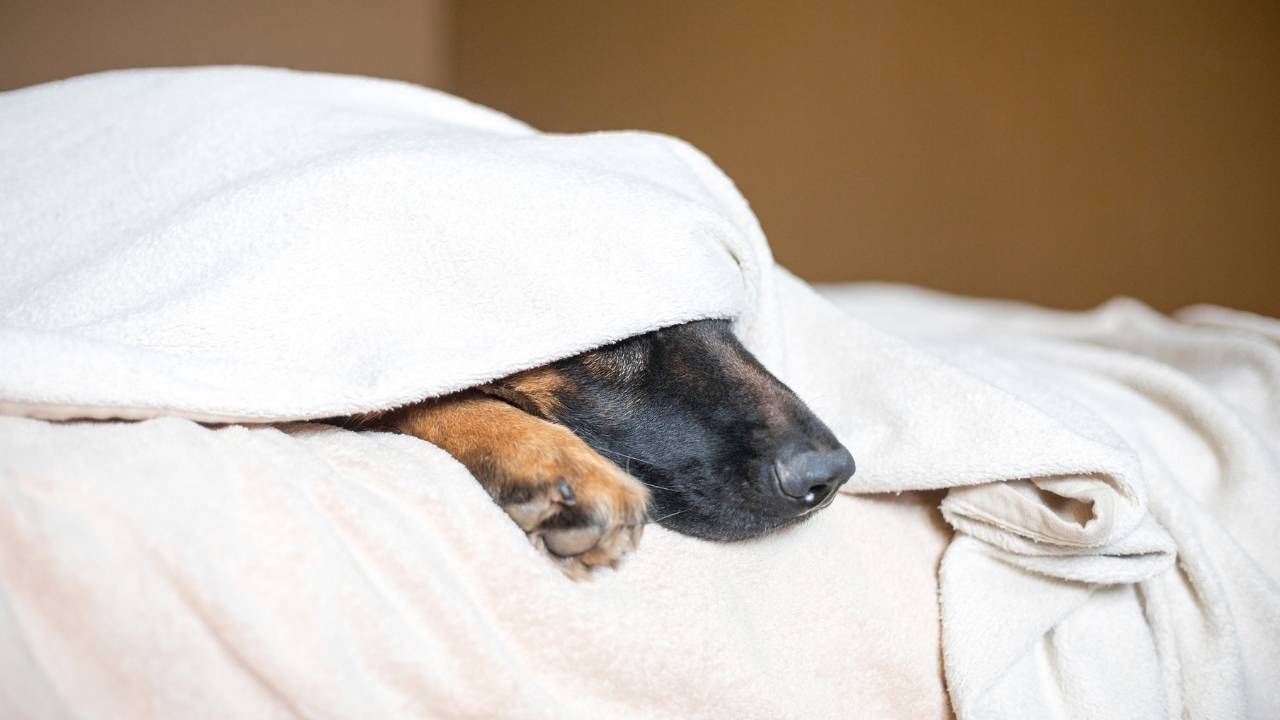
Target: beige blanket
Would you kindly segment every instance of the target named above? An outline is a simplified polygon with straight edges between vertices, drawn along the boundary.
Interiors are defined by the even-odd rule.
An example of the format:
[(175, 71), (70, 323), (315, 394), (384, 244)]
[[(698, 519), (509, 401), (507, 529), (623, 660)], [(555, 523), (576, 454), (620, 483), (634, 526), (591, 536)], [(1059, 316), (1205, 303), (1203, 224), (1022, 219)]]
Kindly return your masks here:
[(640, 551), (617, 572), (583, 584), (567, 580), (537, 552), (461, 467), (442, 452), (413, 438), (312, 426), (207, 428), (185, 420), (63, 425), (0, 417), (0, 718), (686, 718), (943, 717), (945, 703), (940, 674), (935, 573), (948, 533), (935, 513), (936, 496), (843, 497), (803, 528), (762, 541), (728, 545), (706, 543), (649, 527)]
[[(960, 531), (946, 552), (940, 573), (945, 672), (953, 708), (961, 718), (1206, 718), (1280, 718), (1280, 522), (1280, 320), (1209, 306), (1188, 307), (1171, 318), (1121, 297), (1086, 313), (1059, 312), (1013, 303), (962, 299), (910, 288), (864, 285), (830, 289), (828, 294), (856, 317), (909, 338), (913, 344), (1010, 387), (1022, 385), (1024, 398), (1055, 397), (1060, 417), (1080, 416), (1076, 425), (1131, 451), (1147, 500), (1148, 513), (1132, 532), (1095, 547), (1069, 551), (1056, 536), (1062, 528), (1076, 528), (1084, 539), (1113, 516), (1112, 498), (1079, 491), (1073, 478), (952, 489), (941, 508)], [(1013, 542), (995, 530), (1028, 515), (1039, 528), (1034, 542)], [(1161, 565), (1171, 551), (1177, 563)]]

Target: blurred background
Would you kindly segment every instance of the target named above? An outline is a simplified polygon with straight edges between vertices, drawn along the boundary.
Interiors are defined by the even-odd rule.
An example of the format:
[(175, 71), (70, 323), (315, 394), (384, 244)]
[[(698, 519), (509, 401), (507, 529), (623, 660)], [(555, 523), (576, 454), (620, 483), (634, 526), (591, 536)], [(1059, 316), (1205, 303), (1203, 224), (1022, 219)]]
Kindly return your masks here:
[(246, 63), (384, 76), (441, 88), (512, 114), (548, 132), (639, 128), (675, 134), (702, 148), (728, 172), (752, 203), (781, 262), (808, 280), (904, 281), (959, 293), (1015, 298), (1063, 308), (1089, 307), (1117, 294), (1134, 296), (1165, 310), (1207, 301), (1280, 317), (1280, 3), (1275, 0), (1010, 2), (698, 0), (355, 0), (252, 2), (245, 0), (0, 0), (0, 91), (96, 70), (137, 66)]

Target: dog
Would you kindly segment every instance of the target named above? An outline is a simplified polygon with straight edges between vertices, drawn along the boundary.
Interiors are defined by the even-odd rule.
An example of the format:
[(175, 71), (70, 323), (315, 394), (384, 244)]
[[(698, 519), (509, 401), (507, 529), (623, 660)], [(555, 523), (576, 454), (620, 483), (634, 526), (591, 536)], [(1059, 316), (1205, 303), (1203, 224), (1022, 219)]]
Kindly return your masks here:
[(839, 487), (855, 472), (853, 456), (790, 389), (765, 369), (736, 339), (727, 320), (702, 320), (657, 330), (454, 394), (359, 419), (359, 424), (416, 436), (443, 449), (468, 468), (494, 500), (567, 575), (581, 580), (602, 566), (614, 566), (639, 543), (645, 522), (653, 521), (679, 533), (723, 542), (756, 537), (799, 522), (831, 503)]

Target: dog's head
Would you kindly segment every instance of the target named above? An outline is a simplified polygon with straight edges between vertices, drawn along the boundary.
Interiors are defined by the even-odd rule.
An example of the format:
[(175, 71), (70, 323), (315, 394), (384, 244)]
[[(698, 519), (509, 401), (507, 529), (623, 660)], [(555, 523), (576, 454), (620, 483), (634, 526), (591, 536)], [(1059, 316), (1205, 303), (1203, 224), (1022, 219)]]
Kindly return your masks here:
[(530, 412), (568, 426), (587, 443), (650, 487), (653, 519), (678, 532), (709, 539), (734, 540), (756, 536), (796, 522), (829, 503), (854, 470), (854, 459), (827, 427), (786, 386), (765, 370), (734, 336), (727, 321), (707, 320), (661, 329), (496, 382), (492, 390)]

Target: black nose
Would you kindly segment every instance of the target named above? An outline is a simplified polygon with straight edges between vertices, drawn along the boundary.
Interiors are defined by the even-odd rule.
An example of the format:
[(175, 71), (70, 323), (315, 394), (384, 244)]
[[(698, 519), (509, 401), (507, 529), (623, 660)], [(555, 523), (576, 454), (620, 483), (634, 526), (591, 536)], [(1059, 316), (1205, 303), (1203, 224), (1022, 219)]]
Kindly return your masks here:
[(779, 489), (785, 496), (800, 503), (805, 509), (816, 507), (828, 499), (851, 477), (855, 470), (854, 458), (846, 448), (842, 446), (829, 450), (805, 449), (783, 453), (773, 462)]

